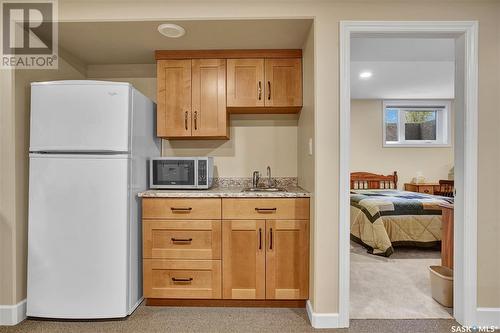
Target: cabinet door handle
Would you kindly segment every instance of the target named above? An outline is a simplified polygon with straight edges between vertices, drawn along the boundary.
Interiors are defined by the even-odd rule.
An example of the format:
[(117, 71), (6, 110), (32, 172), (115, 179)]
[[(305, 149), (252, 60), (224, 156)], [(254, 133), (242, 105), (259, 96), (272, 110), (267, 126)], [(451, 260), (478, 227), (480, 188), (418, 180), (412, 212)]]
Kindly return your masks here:
[(195, 111), (194, 114), (194, 129), (197, 130), (197, 111)]
[(188, 130), (188, 113), (186, 110), (185, 115), (185, 120), (184, 118), (185, 126), (185, 130)]
[(273, 212), (277, 211), (277, 208), (260, 208), (256, 207), (255, 210), (260, 213), (269, 212)]
[(263, 229), (259, 228), (259, 250), (263, 249), (262, 248), (262, 230)]
[(261, 100), (262, 96), (262, 90), (261, 81), (259, 81), (258, 84), (258, 100)]
[(192, 238), (185, 238), (187, 239), (181, 238), (171, 238), (172, 242), (188, 242), (188, 243), (192, 242)]
[(192, 279), (194, 278), (188, 277), (190, 278), (178, 278), (172, 277), (172, 281), (174, 282), (185, 283), (189, 283), (194, 280)]
[(271, 83), (272, 82), (268, 81), (268, 100), (272, 99), (271, 98)]
[(171, 207), (171, 210), (174, 211), (190, 211), (193, 209), (190, 207)]
[(273, 230), (274, 229), (270, 228), (270, 245), (269, 249), (272, 250), (273, 248)]

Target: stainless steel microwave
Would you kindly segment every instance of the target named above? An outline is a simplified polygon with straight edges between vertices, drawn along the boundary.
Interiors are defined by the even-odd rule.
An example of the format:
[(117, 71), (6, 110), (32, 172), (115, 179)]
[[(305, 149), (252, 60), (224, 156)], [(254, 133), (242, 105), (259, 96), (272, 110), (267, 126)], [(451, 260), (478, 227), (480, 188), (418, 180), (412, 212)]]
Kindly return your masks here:
[(211, 187), (213, 182), (213, 157), (159, 157), (150, 159), (150, 188), (155, 189), (207, 189)]

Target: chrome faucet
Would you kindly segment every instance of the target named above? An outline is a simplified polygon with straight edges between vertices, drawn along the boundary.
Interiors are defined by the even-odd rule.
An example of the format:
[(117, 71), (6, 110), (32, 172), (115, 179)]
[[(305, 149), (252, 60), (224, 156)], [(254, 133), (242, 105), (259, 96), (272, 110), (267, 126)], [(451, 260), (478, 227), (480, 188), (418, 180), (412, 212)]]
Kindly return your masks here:
[(258, 183), (260, 178), (260, 174), (259, 171), (254, 171), (253, 174), (252, 182), (252, 186), (253, 188), (257, 188), (258, 187)]
[(271, 170), (270, 166), (267, 166), (267, 170), (268, 186), (269, 188), (273, 187), (273, 184), (271, 174)]

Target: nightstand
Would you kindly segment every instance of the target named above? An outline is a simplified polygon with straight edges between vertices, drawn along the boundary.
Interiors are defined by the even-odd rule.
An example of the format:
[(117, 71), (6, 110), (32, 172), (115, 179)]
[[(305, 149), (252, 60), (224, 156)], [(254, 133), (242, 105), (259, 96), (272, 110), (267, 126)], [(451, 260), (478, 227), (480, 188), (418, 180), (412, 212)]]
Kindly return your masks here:
[(434, 194), (434, 191), (438, 191), (440, 187), (439, 183), (421, 183), (417, 184), (413, 183), (405, 183), (404, 186), (405, 191), (417, 192), (421, 193), (430, 194)]

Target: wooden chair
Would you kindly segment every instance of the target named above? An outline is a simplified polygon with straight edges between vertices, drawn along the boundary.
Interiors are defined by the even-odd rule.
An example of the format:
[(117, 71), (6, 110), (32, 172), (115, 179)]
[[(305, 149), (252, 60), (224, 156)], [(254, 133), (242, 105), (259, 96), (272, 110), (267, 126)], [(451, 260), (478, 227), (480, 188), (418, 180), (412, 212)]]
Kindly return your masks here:
[(438, 191), (434, 191), (434, 195), (444, 196), (449, 197), (454, 197), (454, 181), (452, 180), (439, 180), (439, 189)]

